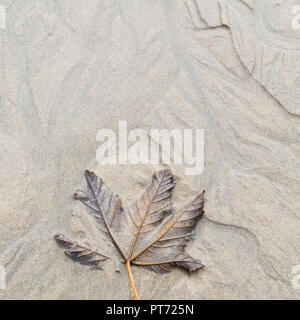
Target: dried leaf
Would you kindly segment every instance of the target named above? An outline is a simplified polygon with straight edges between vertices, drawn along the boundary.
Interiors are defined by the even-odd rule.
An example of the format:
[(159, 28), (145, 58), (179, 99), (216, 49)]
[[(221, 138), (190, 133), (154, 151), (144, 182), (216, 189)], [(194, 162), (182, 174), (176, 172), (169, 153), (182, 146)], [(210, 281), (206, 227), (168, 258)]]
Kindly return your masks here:
[[(123, 211), (120, 198), (103, 183), (102, 179), (98, 178), (93, 172), (85, 171), (85, 176), (88, 190), (75, 193), (74, 198), (79, 200), (86, 206), (87, 210), (95, 219), (99, 229), (106, 233), (114, 244), (126, 264), (131, 282), (136, 298), (139, 298), (134, 282), (131, 270), (131, 264), (139, 266), (149, 267), (156, 272), (169, 272), (171, 267), (178, 266), (191, 272), (203, 267), (202, 263), (185, 253), (186, 242), (192, 239), (194, 229), (197, 223), (204, 213), (204, 191), (182, 209), (178, 211), (172, 210), (172, 195), (175, 184), (170, 170), (162, 170), (153, 175), (152, 182), (142, 195), (136, 200), (130, 203)], [(108, 258), (87, 246), (83, 246), (68, 240), (64, 235), (57, 235), (56, 240), (71, 258), (84, 264), (92, 265), (97, 262), (97, 266), (101, 268), (101, 263)], [(98, 259), (94, 255), (98, 255)]]
[(104, 261), (109, 258), (91, 248), (89, 244), (80, 244), (69, 239), (65, 235), (59, 234), (54, 236), (57, 243), (61, 248), (65, 249), (64, 253), (71, 258), (71, 259), (84, 265), (88, 265), (95, 269), (102, 270), (102, 266), (101, 266)]

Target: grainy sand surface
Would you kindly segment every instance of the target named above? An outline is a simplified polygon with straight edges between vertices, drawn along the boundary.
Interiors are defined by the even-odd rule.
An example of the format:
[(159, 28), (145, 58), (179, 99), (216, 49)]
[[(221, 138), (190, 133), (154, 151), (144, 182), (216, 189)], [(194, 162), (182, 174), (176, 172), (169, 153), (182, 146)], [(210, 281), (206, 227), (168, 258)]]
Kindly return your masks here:
[(119, 120), (128, 121), (128, 130), (136, 128), (195, 128), (205, 129), (205, 168), (200, 176), (185, 176), (183, 166), (169, 165), (176, 178), (175, 206), (180, 207), (199, 191), (206, 190), (206, 214), (197, 227), (195, 240), (186, 249), (205, 264), (205, 269), (190, 275), (176, 269), (171, 273), (162, 275), (140, 268), (132, 268), (142, 299), (300, 299), (300, 291), (292, 287), (292, 268), (300, 264), (299, 162), (300, 50), (300, 30), (293, 30), (291, 8), (300, 1), (254, 0), (98, 0), (0, 1), (6, 7), (7, 26), (0, 34), (0, 262), (7, 269), (7, 288), (0, 291), (0, 299), (124, 299), (133, 298), (125, 266), (112, 259), (106, 262), (103, 271), (95, 271), (66, 259), (53, 240), (53, 234), (62, 232), (105, 249), (114, 258), (114, 249), (98, 230), (82, 205), (72, 199), (73, 191), (84, 186), (83, 171), (88, 168), (94, 171), (127, 202), (143, 190), (154, 171), (165, 166), (159, 165), (98, 165), (96, 159), (97, 131), (102, 128), (118, 129)]

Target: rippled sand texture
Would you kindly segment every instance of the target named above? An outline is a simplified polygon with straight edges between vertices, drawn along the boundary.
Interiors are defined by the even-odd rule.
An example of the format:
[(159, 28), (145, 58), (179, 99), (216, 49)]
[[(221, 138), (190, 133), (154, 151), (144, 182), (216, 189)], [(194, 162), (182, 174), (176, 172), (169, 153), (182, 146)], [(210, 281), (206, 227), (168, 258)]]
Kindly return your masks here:
[(300, 291), (292, 288), (292, 267), (300, 264), (299, 154), (300, 58), (300, 30), (291, 29), (291, 7), (300, 1), (260, 0), (150, 0), (96, 0), (0, 1), (7, 9), (7, 27), (0, 31), (1, 64), (0, 69), (0, 263), (7, 269), (7, 290), (0, 290), (0, 299), (133, 299), (125, 267), (112, 259), (106, 263), (103, 271), (94, 271), (68, 260), (53, 241), (53, 234), (63, 232), (74, 238), (87, 240), (115, 258), (114, 249), (96, 228), (82, 206), (72, 199), (73, 192), (84, 185), (83, 170), (88, 168), (98, 173), (109, 186), (117, 191), (125, 203), (143, 190), (153, 172), (163, 166), (99, 166), (96, 161), (96, 132), (102, 128), (118, 129), (118, 120), (128, 120), (128, 128), (201, 128), (205, 130), (205, 168), (201, 176), (185, 176), (183, 167), (170, 165), (178, 181), (174, 206), (179, 207), (198, 191), (206, 190), (206, 215), (196, 228), (196, 237), (187, 250), (206, 265), (205, 269), (189, 275), (179, 270), (163, 275), (139, 268), (133, 268), (137, 287), (143, 299), (300, 299)]

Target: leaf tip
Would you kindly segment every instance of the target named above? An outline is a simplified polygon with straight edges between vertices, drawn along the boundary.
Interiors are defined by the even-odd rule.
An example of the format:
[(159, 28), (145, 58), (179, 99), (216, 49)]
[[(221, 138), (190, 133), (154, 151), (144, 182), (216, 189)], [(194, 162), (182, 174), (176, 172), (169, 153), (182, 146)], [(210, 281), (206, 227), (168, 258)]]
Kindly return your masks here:
[(61, 234), (56, 234), (55, 233), (54, 238), (57, 242), (57, 240), (62, 240), (63, 237), (65, 237)]
[(79, 200), (86, 197), (86, 194), (82, 191), (79, 190), (77, 191), (73, 194), (73, 199), (75, 200)]
[(94, 172), (87, 169), (86, 169), (84, 173), (86, 175), (92, 176), (96, 176), (96, 174)]
[(55, 236), (54, 234), (54, 239), (56, 242), (58, 246), (63, 248), (65, 243), (69, 241), (68, 240), (63, 234), (56, 234)]
[(77, 200), (79, 195), (78, 196), (78, 192), (75, 192), (73, 195), (73, 199), (76, 200)]

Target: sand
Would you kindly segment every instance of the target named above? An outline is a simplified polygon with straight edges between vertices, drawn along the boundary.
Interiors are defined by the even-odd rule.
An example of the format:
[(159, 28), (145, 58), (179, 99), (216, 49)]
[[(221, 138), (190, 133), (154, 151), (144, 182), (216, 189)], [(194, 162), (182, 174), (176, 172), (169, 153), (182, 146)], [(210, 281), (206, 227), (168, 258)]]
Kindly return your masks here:
[[(0, 262), (7, 270), (6, 290), (0, 290), (0, 299), (124, 299), (133, 298), (125, 266), (116, 261), (114, 249), (98, 230), (82, 205), (72, 199), (73, 192), (84, 187), (83, 171), (87, 168), (94, 171), (119, 194), (125, 204), (139, 194), (148, 183), (153, 172), (161, 168), (170, 167), (176, 178), (175, 207), (180, 207), (198, 192), (206, 190), (206, 214), (196, 229), (195, 239), (186, 250), (205, 264), (205, 269), (190, 275), (178, 269), (163, 275), (135, 267), (133, 271), (140, 296), (145, 299), (300, 299), (300, 286), (296, 289), (291, 268), (300, 265), (299, 162), (300, 48), (300, 30), (291, 29), (291, 8), (298, 1), (252, 0), (177, 0), (106, 0), (69, 0), (41, 1), (29, 0), (24, 1), (0, 1), (6, 7), (7, 25), (0, 33), (1, 60), (0, 67)], [(95, 138), (99, 129), (109, 128), (117, 131), (120, 119), (128, 122), (128, 131), (136, 128), (205, 129), (205, 161), (202, 175), (185, 176), (185, 167), (178, 165), (99, 165), (96, 160), (96, 151), (100, 144)], [(106, 262), (103, 271), (95, 271), (66, 259), (53, 240), (53, 235), (61, 231), (74, 238), (88, 241), (99, 248), (104, 248), (112, 258)]]

